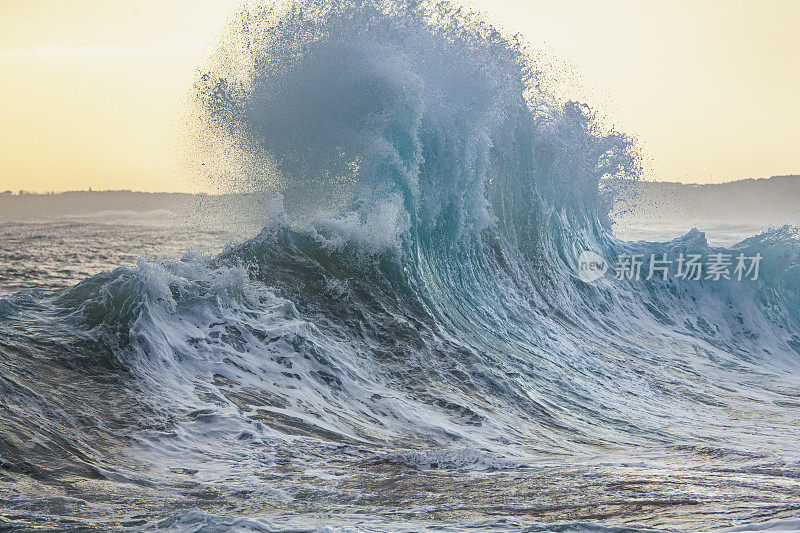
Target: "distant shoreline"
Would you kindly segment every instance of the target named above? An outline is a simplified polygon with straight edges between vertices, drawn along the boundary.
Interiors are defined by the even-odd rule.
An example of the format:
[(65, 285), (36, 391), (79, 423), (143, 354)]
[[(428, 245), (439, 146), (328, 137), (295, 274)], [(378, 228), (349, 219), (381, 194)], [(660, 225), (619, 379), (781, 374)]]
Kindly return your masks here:
[[(201, 213), (208, 215), (220, 215), (228, 219), (241, 216), (258, 218), (279, 193), (283, 196), (290, 215), (307, 216), (320, 210), (335, 211), (350, 199), (347, 187), (314, 183), (282, 190), (245, 193), (225, 193), (147, 192), (124, 190), (92, 191), (69, 191), (58, 193), (28, 193), (20, 194), (0, 193), (0, 222), (20, 222), (40, 220), (60, 220), (74, 217), (115, 216), (134, 217), (139, 214), (160, 212), (164, 217), (173, 216), (195, 218)], [(705, 221), (756, 222), (760, 224), (800, 223), (800, 174), (767, 178), (739, 180), (721, 184), (684, 184), (676, 182), (662, 182), (607, 180), (603, 184), (616, 192), (612, 217), (620, 223), (633, 219), (641, 221)]]
[[(254, 192), (196, 192), (174, 191), (142, 191), (127, 189), (96, 189), (91, 188), (84, 190), (49, 191), (43, 192), (20, 190), (8, 190), (0, 191), (0, 198), (32, 196), (42, 196), (47, 197), (74, 194), (135, 194), (155, 196), (180, 197), (214, 197), (237, 196), (281, 192), (279, 189)], [(661, 185), (695, 187), (721, 187), (739, 184), (766, 182), (772, 180), (800, 180), (800, 174), (792, 174), (758, 178), (750, 178), (714, 183), (685, 183), (677, 181), (658, 181), (642, 180), (634, 183), (646, 185)]]

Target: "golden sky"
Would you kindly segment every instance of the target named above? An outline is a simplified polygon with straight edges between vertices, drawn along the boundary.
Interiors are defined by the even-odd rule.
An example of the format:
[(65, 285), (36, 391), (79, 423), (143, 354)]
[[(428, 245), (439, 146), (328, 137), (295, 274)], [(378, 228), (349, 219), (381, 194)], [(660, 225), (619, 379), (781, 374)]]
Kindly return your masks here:
[[(645, 154), (648, 179), (711, 182), (800, 172), (800, 1), (683, 0), (647, 1), (469, 0), (505, 31), (516, 32), (570, 73), (568, 88), (597, 108), (608, 124), (637, 137)], [(0, 190), (54, 191), (93, 188), (168, 191), (205, 189), (204, 183), (181, 176), (176, 161), (176, 123), (191, 85), (193, 73), (237, 2), (233, 0), (0, 0)]]

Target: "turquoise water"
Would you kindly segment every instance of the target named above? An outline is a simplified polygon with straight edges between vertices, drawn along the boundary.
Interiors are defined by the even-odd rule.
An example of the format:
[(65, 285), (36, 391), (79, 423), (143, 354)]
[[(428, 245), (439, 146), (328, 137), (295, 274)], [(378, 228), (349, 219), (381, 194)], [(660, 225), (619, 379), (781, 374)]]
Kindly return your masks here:
[[(238, 169), (231, 185), (257, 188), (267, 174), (308, 193), (272, 199), (261, 215), (258, 235), (220, 217), (186, 225), (88, 221), (6, 225), (5, 258), (24, 258), (26, 267), (5, 266), (0, 306), (0, 507), (3, 527), (223, 531), (323, 530), (364, 531), (624, 531), (633, 530), (704, 531), (735, 526), (795, 530), (799, 485), (800, 348), (797, 279), (800, 249), (794, 228), (772, 230), (724, 249), (710, 246), (700, 230), (666, 243), (627, 242), (615, 237), (608, 216), (614, 191), (598, 186), (607, 176), (637, 180), (640, 160), (628, 136), (599, 127), (590, 108), (549, 93), (522, 48), (487, 25), (444, 4), (375, 2), (337, 4), (307, 2), (281, 13), (256, 5), (238, 17), (196, 81), (200, 138), (235, 144)], [(614, 269), (590, 284), (578, 279), (578, 258), (587, 249), (613, 262), (623, 255), (745, 253), (764, 257), (758, 280), (615, 279)]]

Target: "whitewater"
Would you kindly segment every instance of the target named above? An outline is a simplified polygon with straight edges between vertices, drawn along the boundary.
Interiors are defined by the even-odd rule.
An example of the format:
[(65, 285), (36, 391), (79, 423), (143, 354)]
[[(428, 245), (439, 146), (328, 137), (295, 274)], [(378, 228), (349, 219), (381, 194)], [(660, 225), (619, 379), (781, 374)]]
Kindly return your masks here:
[[(632, 139), (600, 125), (587, 105), (558, 98), (524, 45), (447, 2), (348, 1), (247, 5), (232, 21), (195, 82), (193, 139), (218, 178), (239, 189), (277, 188), (304, 193), (269, 196), (260, 233), (215, 255), (188, 252), (178, 261), (139, 260), (59, 289), (26, 289), (0, 296), (0, 525), (2, 530), (289, 531), (685, 531), (800, 530), (800, 306), (800, 244), (796, 228), (777, 228), (724, 249), (710, 245), (699, 229), (667, 243), (626, 242), (615, 237), (609, 216), (617, 183), (640, 179), (641, 159)], [(612, 260), (624, 254), (739, 253), (763, 256), (760, 277), (752, 280), (617, 279), (610, 274), (589, 284), (577, 276), (578, 257), (586, 249)]]

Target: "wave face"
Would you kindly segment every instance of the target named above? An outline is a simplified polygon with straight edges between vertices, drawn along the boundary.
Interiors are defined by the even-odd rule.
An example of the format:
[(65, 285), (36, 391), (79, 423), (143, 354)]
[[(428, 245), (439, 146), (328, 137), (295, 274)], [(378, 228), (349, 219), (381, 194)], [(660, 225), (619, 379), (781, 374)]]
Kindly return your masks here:
[[(604, 441), (595, 431), (601, 420), (609, 442), (672, 441), (687, 432), (685, 426), (666, 436), (663, 421), (692, 413), (684, 391), (653, 388), (648, 376), (666, 371), (672, 383), (685, 383), (704, 378), (684, 370), (685, 353), (675, 353), (673, 338), (701, 338), (729, 364), (792, 365), (797, 355), (791, 347), (796, 326), (791, 282), (776, 294), (771, 288), (709, 283), (686, 287), (668, 283), (587, 287), (574, 279), (579, 251), (590, 248), (610, 258), (628, 250), (642, 254), (685, 251), (712, 252), (700, 234), (690, 234), (678, 242), (657, 246), (624, 245), (607, 234), (609, 201), (598, 192), (602, 178), (637, 179), (639, 166), (636, 150), (623, 134), (603, 132), (586, 107), (550, 95), (522, 46), (446, 4), (375, 2), (347, 3), (311, 2), (293, 6), (276, 17), (273, 8), (246, 10), (236, 22), (198, 89), (210, 123), (268, 155), (287, 186), (323, 187), (337, 182), (347, 198), (338, 212), (315, 215), (304, 230), (281, 226), (266, 245), (258, 239), (219, 259), (266, 272), (264, 282), (296, 305), (310, 306), (345, 338), (364, 342), (358, 353), (387, 354), (403, 375), (423, 390), (452, 391), (447, 402), (494, 415), (476, 417), (504, 423), (502, 443), (535, 440), (537, 447)], [(794, 267), (796, 242), (788, 235), (779, 254), (790, 254), (772, 274), (782, 280)], [(685, 421), (706, 437), (717, 437), (705, 414)], [(713, 404), (722, 392), (712, 384), (699, 400)], [(480, 399), (501, 402), (502, 417)], [(319, 299), (336, 284), (331, 302)], [(523, 428), (527, 438), (517, 439), (513, 428)], [(301, 273), (287, 274), (298, 263), (305, 265)], [(741, 386), (746, 376), (726, 376)], [(775, 295), (778, 308), (763, 305)], [(670, 342), (656, 341), (666, 329)], [(275, 255), (282, 257), (279, 268), (272, 267)], [(441, 355), (431, 347), (448, 346)], [(424, 419), (410, 426), (425, 427)]]
[[(796, 488), (756, 489), (740, 476), (797, 477), (800, 339), (798, 273), (800, 248), (795, 230), (785, 227), (740, 243), (732, 251), (765, 256), (759, 281), (602, 280), (587, 284), (576, 278), (577, 259), (583, 249), (611, 258), (628, 253), (717, 253), (697, 230), (669, 243), (625, 243), (612, 236), (608, 215), (614, 192), (600, 186), (603, 178), (638, 179), (638, 152), (626, 136), (600, 127), (587, 107), (552, 95), (524, 48), (471, 15), (442, 3), (373, 1), (340, 3), (311, 1), (283, 6), (249, 6), (235, 18), (196, 85), (205, 136), (260, 164), (236, 176), (235, 184), (258, 188), (266, 172), (285, 189), (262, 233), (211, 258), (188, 254), (181, 261), (139, 264), (96, 275), (66, 290), (18, 292), (0, 301), (0, 345), (12, 368), (0, 381), (11, 413), (0, 454), (15, 475), (24, 475), (26, 461), (44, 479), (64, 472), (109, 482), (133, 483), (148, 495), (162, 485), (178, 487), (183, 498), (153, 514), (194, 502), (205, 489), (256, 513), (385, 512), (409, 503), (370, 500), (369, 490), (402, 471), (440, 485), (451, 498), (417, 514), (428, 520), (455, 519), (500, 505), (496, 513), (545, 520), (591, 519), (652, 525), (719, 526), (719, 513), (746, 521), (738, 495), (696, 508), (697, 501), (665, 493), (643, 507), (595, 514), (578, 505), (538, 511), (501, 505), (475, 490), (486, 474), (515, 476), (509, 490), (556, 484), (562, 492), (548, 496), (557, 502), (579, 491), (584, 473), (602, 471), (612, 479), (674, 479), (676, 462), (689, 472), (682, 486), (710, 501), (697, 479), (707, 467), (780, 517)], [(57, 395), (34, 394), (23, 367), (40, 368), (44, 387), (58, 388), (67, 374), (77, 385)], [(608, 486), (593, 497), (627, 500), (632, 494)], [(43, 442), (33, 462), (23, 441), (35, 435)], [(681, 511), (665, 522), (658, 518), (664, 506)], [(434, 470), (462, 477), (428, 478)], [(58, 377), (41, 370), (48, 365), (62, 370)], [(83, 418), (75, 414), (76, 404), (86, 406)], [(64, 431), (78, 444), (61, 442)]]

